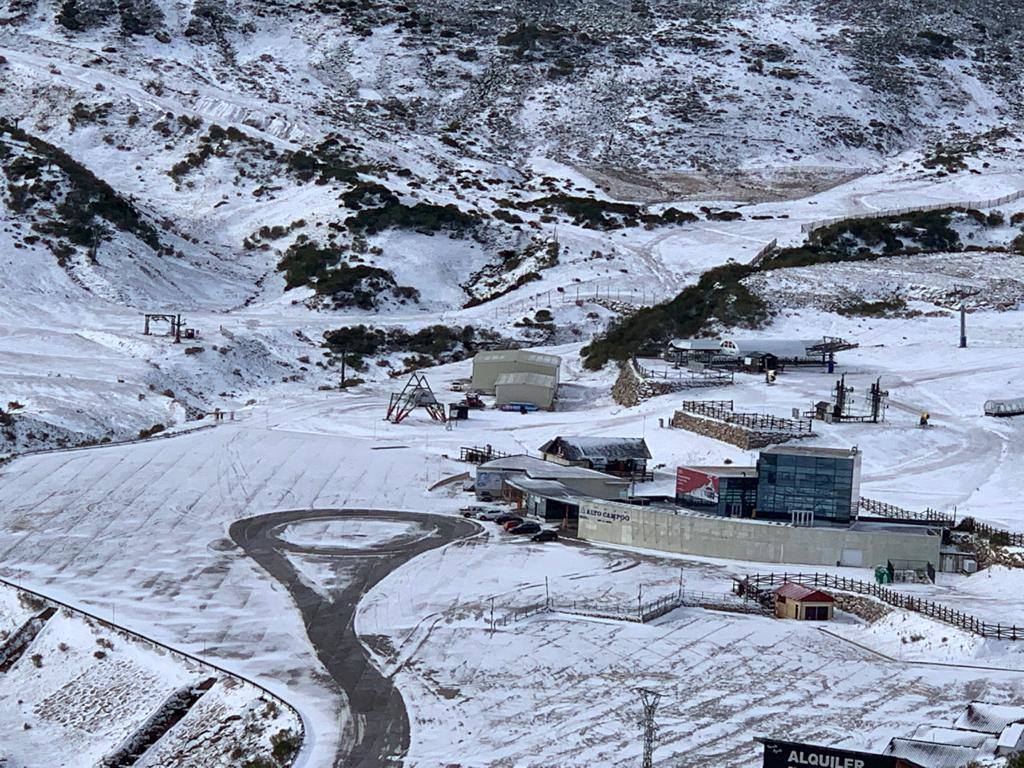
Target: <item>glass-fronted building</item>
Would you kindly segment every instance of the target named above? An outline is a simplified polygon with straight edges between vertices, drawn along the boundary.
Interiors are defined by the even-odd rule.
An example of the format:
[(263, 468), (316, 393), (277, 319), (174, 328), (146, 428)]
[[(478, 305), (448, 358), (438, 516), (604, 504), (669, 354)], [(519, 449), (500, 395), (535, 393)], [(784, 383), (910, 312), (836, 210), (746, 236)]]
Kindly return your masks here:
[(832, 449), (826, 448), (775, 446), (762, 451), (757, 463), (757, 492), (756, 517), (764, 519), (792, 520), (797, 512), (806, 519), (809, 512), (814, 524), (850, 524), (856, 517), (859, 499), (861, 456), (857, 449)]
[(756, 467), (720, 467), (678, 467), (676, 479), (676, 502), (690, 508), (729, 517), (752, 517), (756, 506), (758, 480)]

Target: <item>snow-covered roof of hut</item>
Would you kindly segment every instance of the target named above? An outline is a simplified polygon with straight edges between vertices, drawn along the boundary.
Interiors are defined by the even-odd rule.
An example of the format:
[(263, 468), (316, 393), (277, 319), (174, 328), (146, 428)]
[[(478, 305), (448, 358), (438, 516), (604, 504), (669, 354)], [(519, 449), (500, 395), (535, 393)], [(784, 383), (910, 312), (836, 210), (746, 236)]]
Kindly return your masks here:
[(677, 338), (672, 340), (670, 346), (678, 350), (699, 351), (715, 351), (721, 348), (721, 339), (710, 339), (704, 338), (700, 339), (684, 338)]
[(558, 355), (547, 354), (524, 349), (514, 349), (512, 350), (496, 350), (480, 352), (473, 358), (474, 362), (511, 362), (528, 363), (555, 368), (559, 367), (561, 359)]
[(768, 354), (787, 359), (802, 358), (813, 356), (808, 354), (808, 348), (820, 343), (820, 339), (805, 340), (795, 339), (740, 339), (730, 338), (722, 341), (721, 346), (723, 353), (735, 355), (739, 357), (756, 354)]
[(995, 735), (1001, 733), (1009, 724), (1017, 722), (1024, 722), (1024, 707), (1012, 705), (975, 701), (970, 703), (966, 709), (954, 723), (955, 728), (982, 732)]
[(895, 756), (912, 762), (925, 768), (963, 768), (978, 757), (980, 750), (975, 747), (940, 743), (903, 738), (893, 738), (886, 749), (885, 754)]
[(652, 457), (644, 438), (587, 436), (577, 437), (558, 436), (544, 443), (539, 450), (543, 453), (556, 453), (568, 461), (591, 460), (596, 458), (613, 459), (650, 459)]

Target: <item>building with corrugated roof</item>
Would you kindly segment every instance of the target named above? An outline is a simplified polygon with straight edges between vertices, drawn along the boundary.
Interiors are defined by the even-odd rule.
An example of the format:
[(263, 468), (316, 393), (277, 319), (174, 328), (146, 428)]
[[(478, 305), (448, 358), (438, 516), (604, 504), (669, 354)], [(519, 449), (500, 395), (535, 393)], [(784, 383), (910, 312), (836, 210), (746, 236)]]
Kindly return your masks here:
[[(479, 465), (476, 471), (475, 490), (477, 497), (483, 500), (506, 498), (517, 500), (525, 491), (539, 499), (549, 492), (556, 502), (569, 494), (584, 497), (607, 499), (622, 498), (628, 491), (631, 481), (585, 468), (566, 465), (561, 465), (523, 454), (496, 459)], [(511, 486), (513, 480), (547, 481), (542, 484)], [(571, 516), (575, 518), (579, 508), (577, 503)]]
[(786, 581), (774, 591), (776, 601), (775, 608), (775, 613), (778, 618), (788, 618), (798, 620), (815, 620), (822, 621), (831, 620), (833, 615), (835, 599), (827, 592), (793, 582)]
[(551, 410), (553, 406), (558, 384), (557, 379), (553, 376), (536, 373), (520, 372), (522, 373), (504, 373), (498, 376), (494, 387), (495, 401), (496, 406), (507, 406), (521, 404), (533, 405), (540, 409)]
[(647, 462), (652, 456), (645, 440), (640, 438), (582, 436), (558, 436), (540, 446), (541, 455), (546, 460), (561, 464), (585, 467), (617, 476), (640, 480), (645, 479), (647, 472)]
[(506, 374), (530, 373), (553, 377), (555, 387), (558, 383), (561, 358), (559, 356), (522, 349), (515, 350), (500, 350), (480, 352), (473, 358), (471, 388), (487, 394), (494, 394), (499, 377)]
[(975, 762), (983, 750), (978, 748), (959, 744), (949, 744), (896, 737), (891, 740), (884, 753), (910, 761), (925, 768), (965, 768)]

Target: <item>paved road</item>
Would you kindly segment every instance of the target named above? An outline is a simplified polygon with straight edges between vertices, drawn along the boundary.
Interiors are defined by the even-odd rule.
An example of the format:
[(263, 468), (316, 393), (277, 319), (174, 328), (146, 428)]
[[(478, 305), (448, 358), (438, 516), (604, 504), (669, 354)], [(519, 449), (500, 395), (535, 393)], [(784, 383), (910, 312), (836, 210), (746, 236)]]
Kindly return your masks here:
[[(354, 632), (354, 616), (361, 597), (384, 577), (416, 555), (478, 532), (478, 524), (461, 518), (402, 512), (358, 510), (300, 510), (270, 514), (238, 521), (231, 525), (229, 535), (242, 549), (288, 589), (301, 612), (308, 635), (323, 664), (346, 695), (354, 728), (347, 729), (334, 762), (335, 768), (376, 768), (401, 765), (409, 747), (410, 733), (408, 716), (400, 692), (374, 665)], [(400, 537), (381, 544), (363, 547), (311, 546), (291, 544), (278, 536), (283, 526), (294, 522), (345, 518), (414, 523), (421, 527), (417, 535)], [(283, 552), (335, 557), (345, 562), (347, 582), (326, 598), (303, 582)]]

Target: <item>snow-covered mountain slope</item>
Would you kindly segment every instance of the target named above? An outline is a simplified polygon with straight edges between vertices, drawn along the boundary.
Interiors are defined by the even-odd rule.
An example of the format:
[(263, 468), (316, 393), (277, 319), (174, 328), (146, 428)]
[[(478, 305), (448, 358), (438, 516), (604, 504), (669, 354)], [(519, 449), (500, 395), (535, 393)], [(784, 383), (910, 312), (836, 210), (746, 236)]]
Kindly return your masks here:
[[(300, 379), (306, 389), (337, 382), (319, 345), (326, 330), (355, 324), (489, 326), (506, 338), (566, 342), (600, 331), (612, 312), (565, 299), (629, 296), (643, 304), (672, 295), (709, 265), (749, 260), (772, 239), (793, 238), (816, 215), (872, 209), (865, 198), (891, 182), (922, 191), (944, 185), (944, 199), (1016, 190), (966, 176), (1011, 168), (1019, 117), (1021, 22), (999, 2), (835, 3), (813, 0), (719, 3), (594, 0), (553, 4), (534, 0), (500, 4), (435, 0), (388, 4), (339, 0), (305, 3), (198, 0), (12, 0), (0, 17), (0, 265), (6, 402), (17, 402), (69, 440), (123, 436), (217, 406), (233, 408)], [(142, 312), (184, 312), (203, 339), (186, 349), (140, 334)], [(537, 307), (556, 307), (556, 331), (535, 324)], [(173, 392), (170, 406), (152, 393)]]

